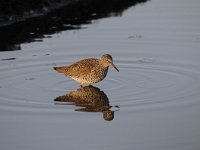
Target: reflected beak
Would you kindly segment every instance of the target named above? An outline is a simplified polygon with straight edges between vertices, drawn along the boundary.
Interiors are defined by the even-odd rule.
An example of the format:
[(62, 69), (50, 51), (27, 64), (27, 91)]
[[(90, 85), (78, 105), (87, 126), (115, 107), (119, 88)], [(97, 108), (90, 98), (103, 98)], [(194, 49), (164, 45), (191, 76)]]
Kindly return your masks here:
[(119, 72), (118, 68), (112, 63), (111, 65)]

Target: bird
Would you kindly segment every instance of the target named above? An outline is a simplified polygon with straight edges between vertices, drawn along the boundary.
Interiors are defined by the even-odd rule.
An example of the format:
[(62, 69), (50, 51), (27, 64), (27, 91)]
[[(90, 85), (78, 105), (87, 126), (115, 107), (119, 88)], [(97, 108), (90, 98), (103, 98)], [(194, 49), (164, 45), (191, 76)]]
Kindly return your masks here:
[(104, 54), (100, 59), (94, 58), (89, 58), (80, 60), (72, 64), (67, 66), (55, 67), (54, 68), (58, 73), (62, 73), (66, 76), (67, 76), (80, 83), (80, 85), (82, 88), (84, 84), (89, 84), (89, 85), (97, 83), (101, 81), (106, 77), (108, 70), (108, 69), (111, 65), (113, 67), (119, 72), (118, 68), (114, 65), (112, 56), (109, 54)]

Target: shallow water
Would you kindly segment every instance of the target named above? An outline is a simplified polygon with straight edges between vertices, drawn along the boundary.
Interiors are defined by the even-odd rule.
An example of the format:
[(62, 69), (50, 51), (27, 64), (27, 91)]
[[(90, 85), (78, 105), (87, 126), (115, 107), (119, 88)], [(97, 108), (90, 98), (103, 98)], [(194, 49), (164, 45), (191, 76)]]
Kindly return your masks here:
[[(16, 149), (104, 149), (127, 150), (131, 149), (141, 150), (145, 149), (152, 150), (158, 150), (162, 149), (171, 150), (195, 150), (200, 149), (200, 91), (200, 9), (199, 11), (200, 2), (196, 0), (189, 1), (183, 0), (167, 1), (154, 0), (139, 4), (123, 12), (122, 16), (112, 17), (96, 20), (91, 24), (82, 25), (83, 29), (77, 30), (63, 31), (52, 35), (52, 38), (44, 38), (42, 42), (36, 42), (21, 44), (21, 50), (2, 52), (0, 54), (0, 148), (5, 150)], [(82, 58), (95, 57), (100, 57), (105, 53), (109, 53), (114, 57), (114, 62), (121, 72), (118, 73), (115, 69), (110, 68), (106, 79), (99, 83), (94, 85), (98, 95), (103, 95), (102, 104), (98, 104), (98, 109), (95, 101), (91, 106), (90, 101), (81, 105), (73, 101), (69, 102), (62, 102), (54, 101), (54, 99), (74, 91), (74, 92), (79, 88), (79, 84), (64, 76), (55, 72), (52, 67), (70, 64)], [(102, 112), (106, 109), (113, 113), (114, 117), (113, 121), (104, 121)], [(97, 96), (95, 100), (101, 97)]]

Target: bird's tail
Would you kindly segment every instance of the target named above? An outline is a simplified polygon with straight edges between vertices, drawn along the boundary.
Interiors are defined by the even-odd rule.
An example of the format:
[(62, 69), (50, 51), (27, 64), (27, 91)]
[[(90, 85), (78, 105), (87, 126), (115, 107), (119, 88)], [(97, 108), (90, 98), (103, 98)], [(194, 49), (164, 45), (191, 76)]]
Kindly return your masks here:
[(60, 73), (65, 73), (66, 69), (63, 67), (54, 67), (54, 71), (55, 70)]

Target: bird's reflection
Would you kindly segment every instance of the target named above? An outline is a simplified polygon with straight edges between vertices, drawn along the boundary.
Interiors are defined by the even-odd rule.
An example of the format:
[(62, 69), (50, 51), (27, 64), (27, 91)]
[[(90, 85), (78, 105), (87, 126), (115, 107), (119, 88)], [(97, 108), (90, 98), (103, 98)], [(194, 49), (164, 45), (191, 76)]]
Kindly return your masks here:
[(101, 112), (103, 113), (103, 117), (106, 121), (110, 121), (114, 119), (114, 112), (118, 110), (119, 110), (119, 108), (118, 106), (114, 106), (116, 110), (112, 110), (110, 109), (114, 107), (109, 104), (109, 100), (106, 94), (98, 88), (91, 85), (83, 87), (82, 87), (76, 90), (66, 94), (67, 95), (60, 96), (55, 99), (56, 102), (59, 102), (59, 104), (64, 104), (66, 105), (73, 104), (78, 107), (82, 107), (74, 110), (77, 110), (75, 111), (90, 112)]

